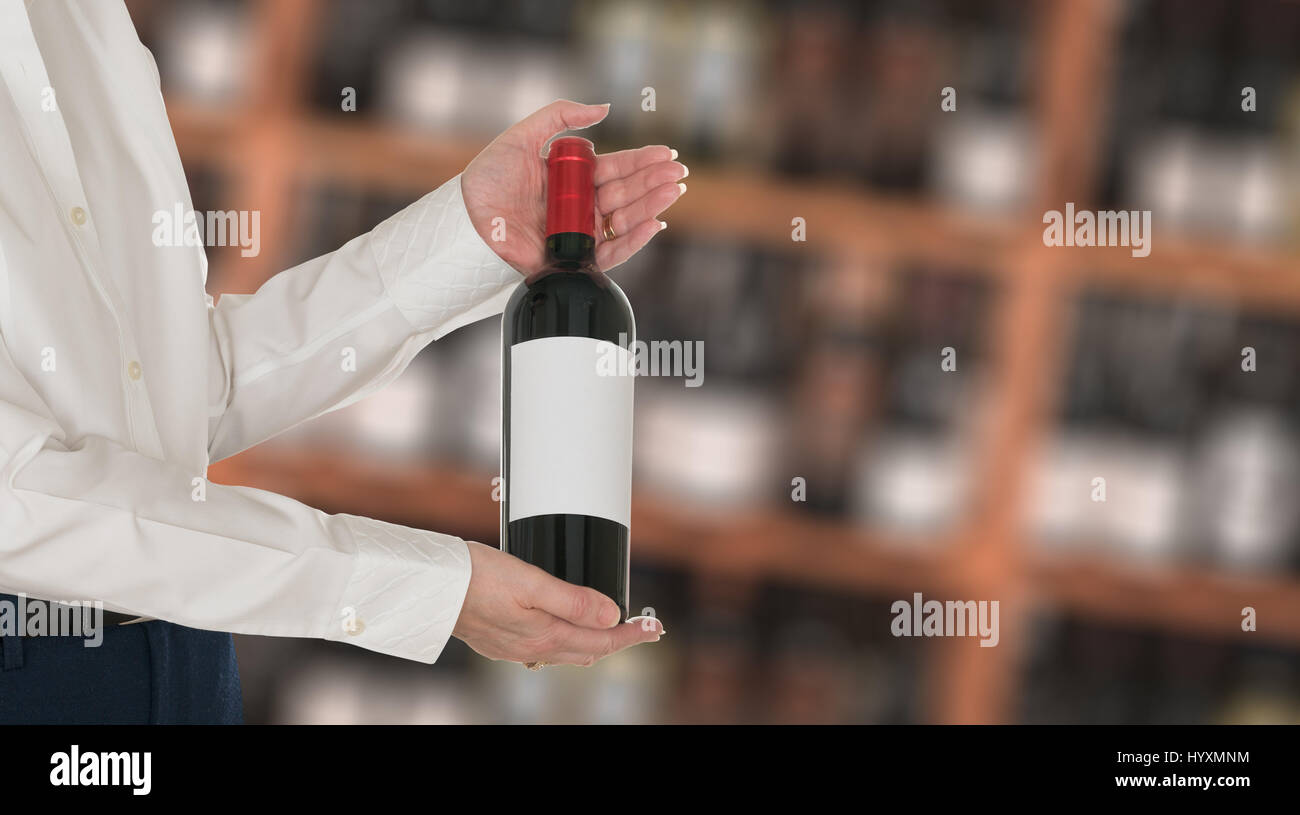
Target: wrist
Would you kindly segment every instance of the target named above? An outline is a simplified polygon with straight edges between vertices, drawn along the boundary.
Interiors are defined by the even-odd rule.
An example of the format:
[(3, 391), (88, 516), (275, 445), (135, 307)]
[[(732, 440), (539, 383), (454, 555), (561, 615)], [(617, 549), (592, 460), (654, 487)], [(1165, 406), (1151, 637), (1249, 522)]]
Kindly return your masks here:
[(337, 515), (332, 518), (344, 527), (355, 547), (353, 572), (339, 600), (335, 631), (326, 634), (327, 639), (342, 641), (371, 650), (426, 663), (436, 662), (458, 620), (468, 589), (471, 570), (470, 555), (465, 541), (454, 537), (352, 515)]

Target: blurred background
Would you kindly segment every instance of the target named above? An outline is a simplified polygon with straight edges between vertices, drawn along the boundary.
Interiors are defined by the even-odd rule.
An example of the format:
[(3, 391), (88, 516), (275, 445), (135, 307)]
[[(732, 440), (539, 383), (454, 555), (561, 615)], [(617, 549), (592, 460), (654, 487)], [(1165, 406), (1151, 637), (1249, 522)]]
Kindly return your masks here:
[[(665, 217), (671, 228), (614, 275), (635, 306), (641, 339), (704, 341), (704, 387), (646, 377), (637, 386), (631, 605), (663, 618), (668, 636), (588, 669), (550, 668), (537, 673), (480, 659), (455, 639), (432, 668), (325, 642), (237, 637), (248, 722), (902, 723), (925, 722), (1300, 722), (1300, 184), (1300, 5), (1269, 0), (876, 2), (480, 0), (128, 0), (142, 40), (154, 53), (196, 210), (261, 210), (262, 254), (243, 259), (237, 247), (210, 248), (209, 293), (251, 292), (274, 273), (339, 246), (456, 174), (496, 132), (557, 96), (614, 104), (608, 121), (589, 132), (600, 150), (666, 142), (690, 165), (689, 192)], [(319, 506), (496, 543), (499, 416), (499, 322), (487, 319), (429, 346), (391, 389), (211, 468), (212, 480), (271, 489)], [(1081, 209), (1152, 209), (1152, 250), (1044, 248), (1042, 214), (1069, 201)], [(1000, 601), (1000, 640), (891, 637), (891, 604), (920, 592), (928, 599)], [(793, 218), (806, 219), (807, 241), (791, 240)], [(1255, 88), (1257, 110), (1242, 111), (1243, 87)], [(1244, 608), (1255, 609), (1258, 631), (1242, 632)], [(942, 88), (955, 89), (956, 110), (941, 111)], [(805, 479), (807, 500), (793, 500), (793, 478)], [(1096, 477), (1106, 479), (1106, 501), (1094, 501)]]

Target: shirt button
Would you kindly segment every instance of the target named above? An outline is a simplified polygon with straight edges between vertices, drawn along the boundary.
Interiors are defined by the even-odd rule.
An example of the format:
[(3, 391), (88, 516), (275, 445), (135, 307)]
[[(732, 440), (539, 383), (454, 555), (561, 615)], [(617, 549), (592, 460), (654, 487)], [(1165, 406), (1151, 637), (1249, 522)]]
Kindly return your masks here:
[(84, 225), (87, 220), (87, 213), (82, 207), (78, 206), (71, 209), (70, 216), (73, 223), (79, 226)]
[(365, 631), (365, 625), (363, 621), (359, 619), (354, 619), (348, 631), (349, 635), (353, 636), (357, 636), (361, 634)]
[(127, 373), (131, 380), (139, 380), (142, 375), (142, 367), (138, 361), (131, 361), (127, 367)]

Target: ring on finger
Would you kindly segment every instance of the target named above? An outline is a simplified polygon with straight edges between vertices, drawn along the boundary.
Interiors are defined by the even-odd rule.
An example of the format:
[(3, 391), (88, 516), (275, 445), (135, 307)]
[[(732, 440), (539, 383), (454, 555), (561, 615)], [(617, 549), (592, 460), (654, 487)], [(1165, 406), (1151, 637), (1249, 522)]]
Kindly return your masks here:
[(612, 224), (612, 213), (608, 213), (603, 216), (602, 223), (602, 236), (607, 241), (615, 239), (617, 236)]

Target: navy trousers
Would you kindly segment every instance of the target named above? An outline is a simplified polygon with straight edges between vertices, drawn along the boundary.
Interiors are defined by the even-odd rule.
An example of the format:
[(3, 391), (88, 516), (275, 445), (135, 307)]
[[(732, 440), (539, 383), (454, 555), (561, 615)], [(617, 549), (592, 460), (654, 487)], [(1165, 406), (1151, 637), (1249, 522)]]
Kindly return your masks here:
[[(161, 621), (105, 626), (99, 647), (85, 647), (82, 637), (0, 637), (0, 724), (30, 723), (35, 724), (240, 724), (243, 718), (240, 682), (231, 634), (193, 629)], [(0, 596), (17, 603), (11, 595)]]

